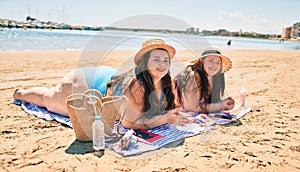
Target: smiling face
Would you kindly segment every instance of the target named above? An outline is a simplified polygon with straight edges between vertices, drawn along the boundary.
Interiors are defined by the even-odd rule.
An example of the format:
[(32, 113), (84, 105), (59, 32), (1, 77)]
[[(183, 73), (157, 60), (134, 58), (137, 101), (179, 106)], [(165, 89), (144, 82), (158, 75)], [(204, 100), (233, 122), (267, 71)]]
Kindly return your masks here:
[(150, 52), (150, 56), (148, 61), (147, 68), (149, 72), (150, 75), (152, 76), (153, 80), (158, 80), (165, 76), (168, 73), (170, 65), (170, 58), (168, 52), (164, 50), (162, 50), (156, 49), (158, 50), (153, 50)]
[(220, 57), (216, 55), (209, 55), (204, 58), (203, 63), (204, 69), (208, 75), (208, 77), (211, 77), (218, 73), (221, 69), (221, 63), (222, 65)]

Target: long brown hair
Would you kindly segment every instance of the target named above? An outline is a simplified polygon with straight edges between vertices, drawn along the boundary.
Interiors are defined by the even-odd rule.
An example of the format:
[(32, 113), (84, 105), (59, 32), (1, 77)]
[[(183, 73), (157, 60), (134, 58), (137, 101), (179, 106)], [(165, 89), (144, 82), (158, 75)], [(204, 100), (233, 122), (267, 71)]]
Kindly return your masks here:
[[(204, 103), (215, 103), (219, 101), (224, 96), (225, 84), (224, 73), (220, 72), (213, 76), (212, 83), (213, 86), (211, 90), (208, 81), (207, 74), (204, 69), (203, 64), (200, 59), (197, 63), (190, 65), (188, 65), (184, 71), (178, 75), (176, 79), (177, 81), (178, 91), (178, 95), (181, 95), (181, 93), (185, 87), (185, 85), (190, 78), (190, 71), (194, 71), (195, 75), (195, 79), (197, 83), (197, 87), (200, 93), (200, 101), (203, 97), (204, 99)], [(179, 100), (181, 103), (181, 96), (179, 96)], [(219, 70), (222, 71), (222, 69)]]
[[(152, 50), (144, 54), (140, 61), (138, 62), (136, 67), (127, 72), (115, 77), (114, 77), (112, 81), (108, 82), (107, 86), (113, 86), (113, 84), (117, 84), (117, 88), (122, 82), (125, 77), (131, 73), (132, 75), (133, 71), (135, 75), (137, 80), (132, 80), (127, 89), (125, 92), (129, 91), (130, 93), (130, 90), (135, 83), (136, 82), (140, 82), (142, 86), (144, 89), (144, 103), (143, 108), (144, 116), (148, 118), (150, 118), (156, 115), (158, 115), (162, 114), (162, 112), (166, 110), (170, 110), (175, 108), (174, 100), (175, 96), (172, 92), (172, 84), (171, 80), (170, 71), (162, 78), (163, 88), (163, 94), (162, 99), (157, 99), (157, 97), (152, 95), (155, 90), (155, 87), (151, 76), (147, 68), (147, 66)], [(167, 51), (164, 49), (154, 49), (157, 50), (162, 50)]]
[[(193, 65), (191, 65), (191, 67), (193, 71), (198, 73), (199, 77), (197, 77), (195, 78), (198, 84), (198, 88), (201, 93), (200, 97), (202, 98), (203, 96), (205, 103), (215, 103), (217, 102), (223, 97), (225, 88), (225, 84), (224, 73), (220, 72), (213, 76), (212, 81), (212, 89), (210, 89), (208, 80), (207, 75), (207, 74), (204, 69), (202, 61), (200, 60), (199, 62)], [(222, 69), (219, 70), (222, 71)]]

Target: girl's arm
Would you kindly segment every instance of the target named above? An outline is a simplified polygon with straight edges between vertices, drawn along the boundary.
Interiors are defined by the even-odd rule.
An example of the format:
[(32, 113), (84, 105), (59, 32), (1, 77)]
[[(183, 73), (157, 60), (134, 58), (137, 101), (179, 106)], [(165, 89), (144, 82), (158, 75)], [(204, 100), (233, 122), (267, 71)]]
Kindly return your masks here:
[(177, 109), (173, 109), (164, 114), (155, 116), (151, 118), (141, 117), (141, 116), (137, 119), (130, 118), (132, 117), (132, 116), (128, 118), (125, 117), (122, 121), (122, 123), (123, 127), (127, 128), (138, 129), (145, 129), (145, 130), (153, 128), (168, 123), (174, 124), (178, 122), (179, 115), (179, 111), (181, 111)]
[(230, 110), (234, 108), (235, 102), (233, 98), (229, 97), (217, 103), (204, 103), (199, 99), (200, 95), (200, 94), (197, 88), (193, 90), (187, 91), (187, 90), (182, 93), (182, 98), (181, 96), (182, 102), (182, 108), (188, 111), (199, 112), (204, 113), (220, 111), (226, 110)]
[(126, 109), (124, 113), (124, 117), (122, 121), (122, 125), (126, 128), (139, 129), (148, 129), (156, 127), (162, 125), (166, 123), (174, 123), (176, 122), (179, 110), (175, 109), (167, 112), (167, 113), (155, 116), (151, 118), (148, 118), (144, 117), (143, 111), (144, 101), (144, 89), (140, 83), (138, 82), (132, 81), (136, 83), (134, 83), (126, 95), (129, 101)]
[(205, 107), (203, 112), (207, 113), (208, 112), (214, 112), (226, 110), (232, 110), (234, 108), (235, 104), (235, 102), (233, 98), (229, 97), (217, 103), (209, 103), (204, 105), (204, 107)]
[(204, 103), (204, 100), (201, 100), (199, 91), (196, 79), (195, 78), (193, 70), (192, 72), (191, 70), (189, 79), (187, 80), (185, 85), (181, 90), (181, 102), (182, 108), (188, 111), (199, 112), (205, 113), (209, 112), (213, 112), (225, 110), (232, 110), (235, 104), (234, 100), (230, 97), (227, 98), (217, 103)]
[[(188, 77), (183, 75), (179, 75), (179, 78), (177, 78), (177, 82), (185, 82), (184, 84), (180, 83), (176, 84), (179, 85), (181, 84), (181, 87), (177, 88), (180, 89), (181, 94), (179, 95), (181, 100), (181, 104), (182, 108), (188, 111), (199, 112), (204, 111), (200, 109), (203, 109), (199, 106), (200, 98), (200, 93), (198, 87), (197, 82), (195, 78), (194, 73), (193, 71), (190, 71), (188, 75)], [(188, 79), (186, 80), (180, 77), (184, 77)]]

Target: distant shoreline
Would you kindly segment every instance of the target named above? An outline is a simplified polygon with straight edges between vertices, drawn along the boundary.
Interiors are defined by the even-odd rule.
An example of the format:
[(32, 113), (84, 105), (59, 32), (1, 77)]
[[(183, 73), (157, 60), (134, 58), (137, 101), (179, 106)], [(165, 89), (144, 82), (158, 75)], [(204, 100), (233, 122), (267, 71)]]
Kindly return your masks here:
[(186, 30), (181, 30), (159, 29), (154, 29), (132, 28), (121, 28), (117, 27), (97, 26), (85, 26), (73, 25), (62, 23), (57, 23), (49, 21), (48, 22), (44, 22), (28, 16), (26, 22), (22, 22), (6, 19), (0, 19), (0, 29), (2, 32), (3, 28), (15, 28), (27, 30), (28, 29), (47, 29), (51, 30), (55, 29), (72, 30), (79, 30), (100, 31), (109, 30), (114, 31), (118, 31), (141, 32), (146, 32), (176, 34), (189, 34), (193, 35), (214, 36), (226, 36), (246, 38), (251, 38), (266, 39), (273, 40), (290, 41), (299, 42), (300, 40), (281, 39), (281, 35), (275, 34), (264, 34), (252, 32), (230, 32), (225, 29), (213, 30), (205, 30), (199, 31), (199, 28), (186, 28)]
[[(284, 49), (296, 50), (300, 50), (300, 44), (287, 41), (281, 42), (277, 40), (238, 37), (213, 35), (213, 36), (182, 34), (155, 33), (143, 32), (136, 32), (112, 30), (107, 30), (96, 32), (91, 31), (71, 30), (64, 30), (60, 29), (54, 30), (30, 29), (24, 30), (15, 28), (9, 29), (5, 28), (1, 33), (0, 31), (2, 40), (0, 43), (0, 49), (2, 52), (11, 51), (15, 51), (48, 50), (81, 50), (85, 49), (98, 50), (116, 49), (123, 50), (132, 49), (137, 49), (140, 47), (136, 43), (142, 42), (145, 36), (152, 36), (166, 37), (168, 43), (174, 45), (178, 49), (187, 49), (191, 48), (199, 51), (205, 46), (215, 46), (221, 49), (243, 49), (286, 50)], [(136, 39), (127, 39), (134, 37)], [(116, 43), (120, 41), (122, 42), (120, 44)], [(230, 40), (230, 45), (227, 44)]]
[[(157, 33), (168, 34), (184, 34), (191, 35), (210, 36), (217, 36), (233, 38), (247, 38), (263, 40), (273, 40), (283, 42), (287, 41), (288, 42), (300, 42), (300, 40), (295, 39), (291, 39), (273, 38), (256, 37), (244, 36), (224, 35), (213, 34), (193, 33), (194, 32), (180, 31), (164, 29), (137, 29), (125, 28), (105, 27), (101, 29), (84, 29), (80, 28), (66, 29), (59, 28), (53, 29), (51, 27), (43, 28), (35, 28), (29, 27), (31, 28), (23, 27), (5, 27), (3, 28), (9, 29), (13, 29), (28, 30), (26, 29), (35, 30), (50, 30), (48, 31), (57, 30), (72, 30), (95, 31), (118, 31), (137, 32)], [(0, 24), (0, 31), (4, 31), (4, 29), (3, 29)]]

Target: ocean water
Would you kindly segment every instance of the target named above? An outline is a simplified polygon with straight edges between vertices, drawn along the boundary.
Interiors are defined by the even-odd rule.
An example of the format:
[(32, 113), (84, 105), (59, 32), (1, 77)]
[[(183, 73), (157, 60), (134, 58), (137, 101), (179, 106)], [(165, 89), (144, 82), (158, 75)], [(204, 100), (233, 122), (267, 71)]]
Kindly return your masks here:
[[(245, 49), (274, 50), (300, 50), (300, 42), (281, 42), (273, 40), (268, 40), (244, 38), (213, 36), (206, 36), (182, 34), (149, 33), (118, 31), (91, 31), (69, 30), (49, 30), (29, 29), (25, 30), (21, 29), (5, 29), (0, 32), (0, 51), (4, 52), (9, 51), (23, 51), (46, 50), (102, 50), (121, 49), (138, 50), (146, 39), (157, 37), (161, 37), (165, 39), (167, 43), (173, 46), (177, 49), (186, 49), (201, 50), (208, 46), (215, 46), (221, 49)], [(231, 40), (231, 46), (227, 45), (228, 40)]]

